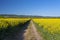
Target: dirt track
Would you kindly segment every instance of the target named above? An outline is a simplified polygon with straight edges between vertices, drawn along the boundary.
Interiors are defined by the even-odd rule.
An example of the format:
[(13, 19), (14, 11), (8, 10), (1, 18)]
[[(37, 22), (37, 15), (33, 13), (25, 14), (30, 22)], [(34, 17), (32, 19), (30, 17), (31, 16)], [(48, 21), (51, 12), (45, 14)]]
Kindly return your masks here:
[(38, 33), (35, 27), (35, 23), (34, 25), (33, 21), (30, 21), (30, 23), (27, 23), (23, 29), (18, 32), (18, 33), (13, 35), (13, 36), (6, 39), (3, 40), (42, 40), (42, 38)]
[(26, 40), (42, 40), (42, 38), (38, 33), (33, 22), (34, 21), (30, 21), (30, 23), (28, 29), (27, 28), (25, 35), (24, 33), (25, 39)]
[(31, 29), (33, 30), (31, 30), (35, 36), (36, 40), (42, 40), (42, 38), (38, 33), (36, 28), (35, 27), (35, 23), (34, 25), (33, 21), (31, 21)]

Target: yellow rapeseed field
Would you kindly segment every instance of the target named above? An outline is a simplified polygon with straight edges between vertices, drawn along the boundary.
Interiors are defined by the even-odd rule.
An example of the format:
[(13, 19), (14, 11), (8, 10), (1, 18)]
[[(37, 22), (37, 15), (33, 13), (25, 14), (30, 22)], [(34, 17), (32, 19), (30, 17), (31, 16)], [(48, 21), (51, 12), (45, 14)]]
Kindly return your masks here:
[(39, 19), (35, 18), (37, 19), (33, 19), (34, 22), (39, 24), (40, 27), (43, 27), (44, 30), (46, 30), (52, 34), (56, 33), (60, 33), (60, 19), (41, 19), (43, 18)]
[(28, 18), (0, 18), (0, 28), (5, 28), (9, 26), (13, 26), (11, 27), (18, 25), (19, 23), (23, 23), (27, 21), (28, 20), (30, 19)]
[(28, 18), (0, 18), (0, 40), (5, 40), (5, 38), (14, 37), (13, 35), (17, 33), (23, 28), (25, 27), (25, 23), (30, 19)]

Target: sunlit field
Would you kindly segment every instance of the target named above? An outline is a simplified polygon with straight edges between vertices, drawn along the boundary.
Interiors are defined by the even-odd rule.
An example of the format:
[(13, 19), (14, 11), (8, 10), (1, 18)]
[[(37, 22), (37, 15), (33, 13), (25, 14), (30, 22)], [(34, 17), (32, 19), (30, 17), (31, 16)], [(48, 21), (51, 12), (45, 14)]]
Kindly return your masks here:
[(11, 27), (16, 26), (19, 24), (22, 24), (28, 20), (30, 19), (27, 18), (0, 18), (0, 28), (7, 28), (9, 26), (13, 26)]
[(37, 19), (33, 19), (33, 20), (35, 23), (37, 27), (36, 27), (39, 33), (41, 33), (44, 39), (45, 40), (60, 40), (60, 19), (50, 18), (51, 19), (47, 18), (49, 19), (45, 18), (46, 19), (42, 18), (35, 18)]
[(16, 33), (21, 29), (24, 27), (24, 23), (25, 23), (30, 19), (28, 18), (0, 18), (0, 40), (2, 40), (7, 37), (11, 37), (10, 36), (12, 37), (14, 33)]

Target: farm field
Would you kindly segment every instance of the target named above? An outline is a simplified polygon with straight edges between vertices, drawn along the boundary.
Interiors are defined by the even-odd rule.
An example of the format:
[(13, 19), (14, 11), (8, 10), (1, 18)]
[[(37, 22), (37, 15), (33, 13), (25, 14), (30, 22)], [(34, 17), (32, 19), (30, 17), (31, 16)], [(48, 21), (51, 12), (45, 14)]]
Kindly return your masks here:
[(60, 40), (60, 26), (59, 28), (60, 24), (60, 19), (58, 18), (34, 18), (32, 19), (28, 18), (0, 18), (0, 40)]
[[(25, 23), (30, 19), (28, 18), (0, 18), (0, 40), (7, 40), (4, 38), (8, 38), (13, 37), (13, 34), (15, 34), (24, 27)], [(12, 38), (12, 40), (13, 40), (13, 39)]]
[(0, 40), (60, 40), (60, 0), (0, 0)]
[(47, 18), (49, 19), (45, 18), (37, 18), (33, 19), (33, 20), (36, 25), (36, 27), (38, 31), (44, 39), (45, 40), (60, 40), (60, 19), (56, 18)]

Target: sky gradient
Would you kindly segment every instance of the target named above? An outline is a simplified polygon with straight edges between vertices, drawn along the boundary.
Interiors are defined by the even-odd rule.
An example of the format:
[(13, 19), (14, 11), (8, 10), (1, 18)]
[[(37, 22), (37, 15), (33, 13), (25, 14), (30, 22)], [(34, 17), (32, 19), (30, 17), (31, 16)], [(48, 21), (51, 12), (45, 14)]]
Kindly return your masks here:
[(0, 14), (12, 14), (25, 15), (33, 15), (46, 16), (60, 16), (60, 0), (0, 0)]

